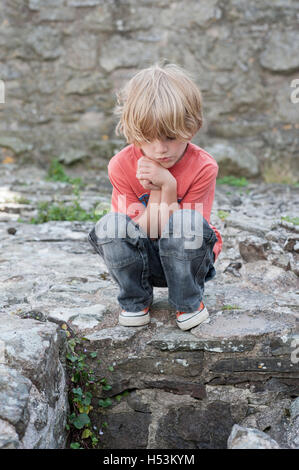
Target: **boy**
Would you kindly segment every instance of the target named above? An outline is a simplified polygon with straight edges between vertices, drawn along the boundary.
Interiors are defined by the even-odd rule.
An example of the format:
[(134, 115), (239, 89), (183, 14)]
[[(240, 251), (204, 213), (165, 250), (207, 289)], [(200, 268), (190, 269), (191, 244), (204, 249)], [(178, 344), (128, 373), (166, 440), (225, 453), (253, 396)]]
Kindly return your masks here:
[(117, 135), (122, 133), (129, 144), (111, 159), (108, 166), (108, 175), (113, 188), (111, 203), (111, 212), (100, 219), (89, 235), (88, 240), (104, 260), (111, 275), (121, 289), (117, 299), (122, 309), (119, 318), (119, 324), (126, 326), (141, 326), (150, 322), (149, 308), (153, 300), (153, 286), (168, 287), (169, 302), (176, 310), (176, 324), (183, 330), (189, 330), (207, 319), (209, 314), (202, 300), (205, 283), (216, 275), (214, 263), (222, 248), (222, 239), (218, 230), (210, 224), (210, 215), (214, 197), (218, 166), (214, 158), (201, 148), (191, 143), (192, 138), (202, 126), (202, 102), (200, 90), (183, 69), (173, 64), (161, 66), (156, 64), (137, 73), (127, 84), (119, 95), (117, 113), (120, 117), (116, 130)]

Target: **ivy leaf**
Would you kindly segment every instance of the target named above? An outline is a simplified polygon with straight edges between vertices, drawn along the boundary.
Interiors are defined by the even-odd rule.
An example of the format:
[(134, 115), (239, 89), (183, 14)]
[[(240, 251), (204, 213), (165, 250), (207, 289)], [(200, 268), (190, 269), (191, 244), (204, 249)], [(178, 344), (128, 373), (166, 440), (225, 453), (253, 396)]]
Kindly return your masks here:
[(82, 434), (81, 436), (83, 440), (84, 439), (88, 438), (92, 436), (92, 431), (89, 429), (85, 429)]
[(79, 387), (75, 388), (73, 388), (72, 391), (75, 395), (82, 396), (82, 389)]
[(66, 355), (66, 356), (68, 360), (72, 362), (76, 362), (78, 360), (77, 357), (69, 353)]
[(105, 407), (104, 408), (109, 406), (112, 405), (112, 402), (110, 398), (108, 398), (104, 400), (100, 399), (98, 402), (99, 406)]
[(103, 387), (103, 391), (104, 389), (106, 391), (111, 389), (113, 387), (110, 385), (103, 385), (102, 389)]
[(80, 448), (80, 444), (76, 442), (74, 442), (70, 444), (70, 448), (75, 449), (79, 449)]
[(75, 372), (74, 376), (73, 374), (71, 381), (76, 383), (79, 382), (80, 378), (80, 374), (79, 372)]
[(92, 394), (90, 392), (86, 392), (85, 397), (82, 401), (82, 405), (86, 405), (86, 406), (90, 405), (92, 397)]
[(86, 425), (90, 424), (90, 420), (89, 416), (85, 413), (80, 413), (76, 418), (73, 423), (73, 424), (77, 429), (81, 429)]

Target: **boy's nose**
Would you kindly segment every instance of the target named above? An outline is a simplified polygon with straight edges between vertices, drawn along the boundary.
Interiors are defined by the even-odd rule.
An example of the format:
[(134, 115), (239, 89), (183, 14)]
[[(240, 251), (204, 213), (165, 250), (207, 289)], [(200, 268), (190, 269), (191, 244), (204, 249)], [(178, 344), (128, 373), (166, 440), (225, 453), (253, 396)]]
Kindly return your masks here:
[(162, 155), (168, 152), (168, 146), (166, 142), (160, 141), (157, 140), (155, 143), (155, 148), (156, 154), (161, 155)]

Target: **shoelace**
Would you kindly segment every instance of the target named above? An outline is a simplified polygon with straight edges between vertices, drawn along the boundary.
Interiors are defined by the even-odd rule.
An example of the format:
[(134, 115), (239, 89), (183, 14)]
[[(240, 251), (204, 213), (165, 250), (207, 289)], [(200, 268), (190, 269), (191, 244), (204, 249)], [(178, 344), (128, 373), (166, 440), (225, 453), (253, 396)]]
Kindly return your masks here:
[[(176, 318), (177, 318), (181, 315), (186, 313), (188, 312), (178, 311), (176, 313)], [(204, 305), (202, 301), (201, 302), (199, 308), (196, 310), (200, 311), (204, 309)]]

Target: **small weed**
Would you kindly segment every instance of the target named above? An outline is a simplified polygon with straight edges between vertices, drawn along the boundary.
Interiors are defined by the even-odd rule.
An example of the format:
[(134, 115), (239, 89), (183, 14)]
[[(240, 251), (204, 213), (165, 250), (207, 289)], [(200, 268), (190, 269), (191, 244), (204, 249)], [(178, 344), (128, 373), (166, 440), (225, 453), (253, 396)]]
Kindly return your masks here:
[(239, 191), (239, 195), (242, 196), (245, 194), (249, 195), (251, 191), (249, 189), (245, 189), (247, 190), (241, 191), (243, 190)]
[(20, 204), (30, 204), (31, 202), (30, 200), (22, 196), (17, 196), (14, 198), (14, 202)]
[(105, 272), (104, 273), (100, 273), (100, 278), (104, 280), (110, 279), (109, 278), (109, 273)]
[[(65, 204), (61, 202), (55, 203), (47, 201), (48, 202), (39, 202), (37, 206), (38, 213), (37, 216), (30, 219), (29, 223), (34, 224), (38, 224), (45, 223), (49, 221), (91, 221), (95, 223), (103, 216), (110, 211), (110, 205), (106, 203), (102, 202), (95, 205), (92, 210), (88, 212), (80, 206), (80, 189), (85, 185), (80, 178), (71, 178), (66, 174), (63, 166), (59, 163), (58, 159), (52, 159), (46, 180), (66, 182), (73, 185), (73, 194), (76, 196), (73, 202)], [(30, 201), (20, 197), (17, 202), (29, 205)], [(26, 223), (24, 219), (18, 218), (18, 222)]]
[(228, 212), (227, 212), (223, 210), (218, 210), (217, 215), (221, 220), (226, 220), (224, 219), (230, 215)]
[(88, 212), (81, 207), (79, 202), (80, 196), (80, 189), (85, 185), (80, 178), (72, 178), (67, 175), (62, 164), (56, 159), (52, 159), (46, 180), (66, 182), (73, 185), (73, 192), (76, 198), (72, 203), (66, 205), (62, 203), (55, 204), (51, 202), (40, 202), (38, 205), (38, 214), (36, 218), (31, 218), (30, 223), (35, 224), (44, 223), (50, 221), (89, 221), (96, 222), (104, 215), (109, 212), (110, 208), (98, 205)]
[(85, 211), (80, 205), (77, 199), (73, 203), (66, 205), (59, 203), (55, 204), (48, 202), (40, 202), (38, 205), (38, 213), (37, 217), (29, 219), (31, 224), (39, 224), (44, 223), (50, 221), (92, 221), (96, 223), (99, 219), (109, 211), (104, 209), (100, 214), (95, 208), (90, 212)]
[(248, 180), (244, 177), (239, 178), (231, 175), (229, 175), (221, 178), (217, 178), (216, 181), (217, 184), (227, 184), (231, 186), (242, 187), (247, 186), (248, 184)]
[(292, 417), (291, 416), (290, 410), (288, 408), (284, 408), (284, 415), (288, 418)]
[(120, 394), (115, 397), (116, 401), (120, 402), (122, 398), (128, 395), (129, 393), (127, 390), (125, 391), (121, 394)]
[(81, 178), (72, 178), (68, 176), (65, 172), (63, 165), (60, 163), (58, 159), (53, 159), (50, 164), (50, 166), (48, 170), (48, 174), (46, 178), (47, 181), (59, 181), (68, 183), (73, 185), (77, 187), (82, 187), (84, 184)]
[[(97, 377), (96, 372), (93, 368), (93, 364), (98, 365), (101, 361), (97, 359), (98, 354), (97, 351), (87, 352), (83, 342), (88, 340), (83, 337), (74, 337), (70, 338), (68, 335), (66, 356), (68, 380), (69, 382), (69, 395), (70, 413), (66, 427), (69, 432), (69, 446), (73, 449), (85, 449), (87, 448), (100, 449), (100, 437), (103, 433), (103, 429), (107, 427), (107, 422), (103, 420), (100, 425), (100, 430), (92, 420), (92, 415), (91, 411), (96, 407), (98, 412), (111, 406), (114, 400), (118, 402), (129, 393), (128, 389), (112, 398), (108, 397), (103, 397), (102, 393), (111, 390), (112, 386), (108, 383), (105, 377), (101, 378)], [(111, 372), (115, 371), (113, 365), (106, 368)], [(66, 325), (64, 329), (68, 329)]]
[(282, 220), (284, 220), (291, 223), (295, 225), (299, 225), (299, 217), (282, 216), (281, 219)]
[[(69, 400), (71, 413), (68, 418), (67, 430), (70, 431), (70, 448), (76, 449), (83, 448), (99, 448), (99, 437), (103, 432), (97, 429), (97, 426), (92, 423), (90, 413), (94, 408), (96, 397), (101, 396), (102, 391), (110, 390), (111, 386), (107, 382), (106, 378), (98, 379), (95, 372), (87, 361), (87, 359), (91, 360), (97, 358), (97, 352), (95, 351), (86, 354), (86, 350), (83, 345), (84, 338), (79, 338), (75, 337), (67, 340), (67, 352), (66, 356), (67, 362), (67, 370), (71, 384), (69, 392)], [(106, 408), (112, 405), (112, 400), (108, 398), (98, 400), (98, 405)], [(105, 428), (108, 424), (104, 422), (100, 425)]]
[(222, 306), (222, 310), (232, 310), (239, 309), (241, 308), (237, 305), (234, 305), (226, 304)]

